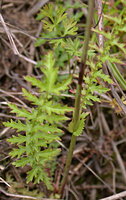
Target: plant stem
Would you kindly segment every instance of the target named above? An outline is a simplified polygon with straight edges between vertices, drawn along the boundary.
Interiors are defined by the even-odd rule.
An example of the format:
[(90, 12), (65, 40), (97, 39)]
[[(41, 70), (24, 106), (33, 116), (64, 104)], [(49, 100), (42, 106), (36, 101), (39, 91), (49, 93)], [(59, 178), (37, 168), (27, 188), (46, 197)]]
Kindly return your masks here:
[[(81, 93), (82, 89), (83, 77), (86, 66), (86, 62), (88, 47), (89, 42), (90, 38), (91, 29), (91, 25), (93, 17), (93, 14), (94, 0), (89, 0), (88, 13), (86, 28), (85, 33), (85, 39), (83, 47), (82, 54), (81, 62), (79, 75), (77, 88), (75, 102), (75, 109), (73, 115), (73, 133), (75, 129), (76, 130), (78, 123), (79, 119), (80, 121), (81, 105)], [(66, 161), (66, 164), (64, 172), (63, 177), (61, 184), (60, 191), (59, 191), (61, 195), (62, 196), (65, 185), (66, 184), (69, 171), (70, 166), (71, 164), (73, 153), (75, 147), (76, 141), (76, 136), (73, 134), (71, 138), (71, 140), (69, 149)]]

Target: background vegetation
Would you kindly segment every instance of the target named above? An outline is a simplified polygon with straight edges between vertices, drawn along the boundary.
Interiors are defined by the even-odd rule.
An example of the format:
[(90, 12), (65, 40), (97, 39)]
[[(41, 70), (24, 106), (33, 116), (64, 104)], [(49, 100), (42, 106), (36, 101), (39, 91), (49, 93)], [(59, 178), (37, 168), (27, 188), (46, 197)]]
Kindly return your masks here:
[[(79, 70), (83, 61), (83, 48), (85, 41), (84, 33), (86, 28), (86, 21), (88, 13), (88, 8), (87, 1), (33, 1), (27, 2), (15, 0), (16, 1), (4, 1), (1, 6), (2, 10), (1, 15), (1, 61), (0, 92), (1, 103), (0, 126), (1, 130), (0, 135), (0, 147), (1, 155), (0, 160), (1, 178), (0, 194), (1, 192), (1, 199), (23, 199), (27, 198), (32, 199), (39, 198), (58, 199), (60, 183), (63, 175), (67, 152), (71, 139), (71, 135), (78, 136), (76, 145), (73, 154), (73, 159), (68, 176), (68, 181), (63, 193), (63, 199), (88, 199), (95, 200), (118, 193), (125, 190), (126, 177), (125, 162), (126, 105), (126, 100), (125, 96), (126, 86), (125, 40), (126, 26), (126, 3), (124, 0), (110, 1), (104, 1), (96, 0), (95, 5), (94, 14), (91, 31), (91, 36), (84, 74), (81, 107), (79, 114), (77, 119), (72, 120), (72, 113), (74, 109), (75, 96), (78, 82), (78, 76)], [(16, 129), (21, 133), (17, 135)], [(44, 8), (39, 12), (40, 7)], [(17, 167), (11, 164), (14, 162)], [(73, 125), (76, 120), (76, 125)], [(11, 108), (12, 115), (9, 108)], [(33, 179), (35, 184), (32, 183)]]

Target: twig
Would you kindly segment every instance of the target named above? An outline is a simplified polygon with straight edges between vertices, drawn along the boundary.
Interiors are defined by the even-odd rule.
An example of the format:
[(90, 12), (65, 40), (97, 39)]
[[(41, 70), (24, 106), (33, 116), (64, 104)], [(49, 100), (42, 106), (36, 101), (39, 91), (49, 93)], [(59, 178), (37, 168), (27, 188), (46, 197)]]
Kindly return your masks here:
[(0, 15), (0, 20), (3, 27), (8, 37), (10, 43), (13, 51), (15, 55), (18, 55), (19, 53), (15, 44), (11, 33), (10, 32), (9, 28), (7, 27), (1, 14)]
[(0, 177), (0, 181), (5, 184), (9, 187), (11, 187), (9, 183), (7, 183), (4, 179)]
[[(101, 179), (103, 178), (99, 178), (101, 177), (97, 175), (87, 164), (83, 163), (83, 164), (95, 177), (106, 186), (109, 190), (110, 191), (113, 193), (114, 193), (112, 187), (111, 189), (111, 185), (110, 187), (106, 182)], [(82, 161), (80, 159), (77, 160)]]
[(115, 152), (118, 163), (121, 170), (122, 176), (125, 183), (126, 185), (126, 170), (123, 162), (121, 156), (115, 143), (115, 142), (112, 141), (112, 144), (114, 152)]
[(13, 95), (11, 95), (13, 94), (7, 91), (3, 91), (5, 90), (0, 89), (0, 92), (7, 95), (8, 96), (12, 97), (13, 98), (26, 108), (28, 108), (28, 106), (21, 100)]
[(19, 52), (14, 41), (13, 36), (10, 30), (7, 26), (1, 14), (0, 15), (0, 20), (3, 27), (5, 31), (5, 33), (6, 33), (8, 38), (11, 45), (11, 47), (15, 55), (17, 55), (27, 61), (35, 65), (37, 64), (37, 62), (33, 60), (32, 60), (29, 58), (28, 58), (25, 56), (19, 53)]
[[(37, 38), (29, 34), (29, 32), (27, 32), (24, 30), (14, 26), (15, 25), (13, 25), (6, 23), (5, 22), (6, 25), (12, 27), (10, 28), (9, 28), (12, 34), (13, 33), (20, 33), (25, 35), (29, 37), (33, 40), (35, 41), (36, 39)], [(0, 33), (5, 33), (5, 32), (4, 28), (0, 27)]]
[(117, 194), (113, 195), (112, 196), (100, 199), (101, 200), (118, 200), (120, 198), (126, 197), (126, 191), (122, 192), (121, 192)]
[[(0, 132), (0, 137), (1, 137), (11, 128), (9, 127), (6, 128), (2, 130), (4, 131)], [(0, 116), (1, 116), (1, 115), (0, 114)]]

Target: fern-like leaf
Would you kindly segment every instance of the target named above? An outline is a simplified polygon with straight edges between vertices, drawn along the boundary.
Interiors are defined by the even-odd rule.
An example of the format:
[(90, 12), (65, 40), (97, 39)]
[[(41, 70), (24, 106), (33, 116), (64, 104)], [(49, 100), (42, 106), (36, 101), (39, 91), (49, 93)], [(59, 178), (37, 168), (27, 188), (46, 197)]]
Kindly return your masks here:
[[(44, 83), (40, 80), (36, 79), (35, 77), (27, 76), (26, 75), (25, 80), (29, 81), (32, 85), (38, 87), (40, 90), (42, 92), (46, 90)], [(24, 91), (23, 90), (23, 92), (24, 92)]]
[(110, 84), (113, 83), (112, 79), (110, 79), (110, 77), (102, 72), (101, 68), (100, 70), (96, 71), (93, 75), (95, 78), (99, 77), (100, 78), (104, 81), (110, 83)]
[(65, 112), (69, 112), (73, 111), (73, 109), (68, 107), (69, 106), (61, 106), (61, 104), (56, 103), (58, 104), (53, 104), (53, 102), (52, 101), (48, 101), (48, 102), (44, 104), (43, 110), (44, 110), (50, 115), (53, 113), (60, 114), (64, 114)]
[(67, 79), (62, 81), (62, 83), (59, 83), (55, 84), (54, 88), (53, 89), (53, 93), (58, 94), (60, 94), (61, 91), (64, 91), (69, 88), (67, 87), (70, 85), (72, 78), (70, 75)]
[(20, 134), (17, 135), (19, 136), (14, 136), (10, 138), (7, 139), (7, 141), (13, 144), (18, 143), (16, 144), (20, 144), (26, 142), (26, 137)]
[[(12, 157), (16, 157), (19, 158), (26, 152), (26, 148), (23, 146), (19, 146), (17, 150), (17, 148), (15, 148), (8, 154)], [(8, 139), (8, 141), (9, 141), (9, 140)], [(16, 163), (16, 162), (15, 161), (15, 163)]]
[(15, 113), (18, 115), (16, 116), (22, 117), (26, 117), (27, 119), (31, 119), (31, 112), (28, 111), (24, 108), (20, 109), (22, 108), (19, 109), (15, 104), (8, 104), (8, 106), (13, 110), (10, 112)]
[(24, 79), (28, 81), (33, 85), (38, 88), (40, 92), (39, 94), (33, 94), (25, 89), (23, 89), (23, 96), (36, 106), (28, 110), (25, 108), (20, 108), (13, 104), (9, 104), (9, 106), (12, 110), (11, 112), (15, 113), (19, 117), (24, 117), (24, 123), (20, 120), (15, 121), (13, 120), (4, 123), (5, 126), (15, 129), (19, 132), (23, 131), (23, 135), (19, 134), (8, 139), (8, 143), (9, 142), (18, 146), (10, 152), (11, 157), (17, 158), (13, 164), (17, 167), (21, 167), (26, 165), (30, 165), (31, 169), (28, 173), (27, 181), (33, 181), (36, 183), (43, 181), (46, 185), (48, 189), (52, 189), (51, 180), (47, 173), (46, 173), (45, 169), (49, 162), (55, 158), (58, 154), (59, 150), (55, 144), (57, 140), (60, 140), (60, 136), (63, 132), (60, 127), (59, 123), (63, 121), (69, 119), (65, 115), (66, 112), (71, 112), (73, 109), (63, 105), (60, 101), (55, 99), (54, 94), (60, 95), (62, 91), (66, 90), (71, 82), (71, 77), (65, 78), (67, 79), (62, 81), (58, 77), (58, 68), (56, 68), (54, 56), (52, 52), (49, 52), (45, 57), (42, 63), (41, 71), (43, 72), (43, 77), (41, 81), (33, 77), (28, 76)]
[(53, 188), (51, 182), (51, 178), (49, 178), (47, 172), (42, 170), (41, 168), (40, 170), (40, 166), (36, 166), (36, 164), (33, 169), (28, 172), (27, 181), (27, 183), (34, 180), (34, 183), (40, 183), (38, 182), (43, 181), (46, 185), (49, 190), (53, 190)]
[(9, 122), (4, 122), (3, 124), (8, 127), (10, 127), (14, 129), (17, 129), (18, 132), (23, 131), (25, 131), (27, 129), (25, 124), (23, 124), (19, 119), (16, 123), (15, 121), (11, 119), (11, 121)]
[(70, 18), (72, 19), (66, 20), (64, 20), (63, 23), (64, 27), (65, 27), (63, 36), (70, 35), (76, 35), (77, 33), (78, 28), (77, 28), (76, 24), (77, 22), (73, 20), (75, 19)]

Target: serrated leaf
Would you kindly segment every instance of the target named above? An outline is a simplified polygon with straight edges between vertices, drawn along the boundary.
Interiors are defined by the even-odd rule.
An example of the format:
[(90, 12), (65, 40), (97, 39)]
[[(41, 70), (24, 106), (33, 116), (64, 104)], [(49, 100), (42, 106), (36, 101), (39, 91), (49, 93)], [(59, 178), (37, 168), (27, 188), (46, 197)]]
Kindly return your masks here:
[(100, 102), (100, 100), (97, 96), (89, 94), (85, 97), (87, 101), (88, 100), (91, 100), (95, 102)]
[(27, 157), (23, 157), (21, 158), (18, 160), (17, 160), (14, 162), (12, 163), (17, 167), (22, 167), (28, 164), (30, 164), (32, 160), (30, 160), (32, 159)]
[[(9, 122), (3, 123), (7, 126), (17, 130), (17, 132), (24, 131), (25, 135), (21, 135), (15, 136), (7, 140), (13, 144), (17, 144), (17, 148), (12, 150), (13, 151), (9, 154), (13, 157), (19, 158), (14, 163), (17, 167), (21, 167), (27, 165), (27, 164), (33, 168), (37, 162), (39, 167), (37, 171), (34, 170), (33, 174), (31, 174), (31, 177), (28, 177), (29, 180), (33, 180), (37, 183), (43, 181), (49, 189), (51, 187), (49, 182), (50, 180), (48, 176), (44, 174), (43, 176), (40, 172), (44, 166), (50, 161), (59, 153), (59, 149), (53, 144), (58, 140), (60, 140), (60, 136), (63, 131), (56, 124), (64, 120), (68, 120), (69, 119), (65, 116), (65, 112), (70, 112), (74, 110), (64, 105), (58, 101), (58, 97), (54, 98), (54, 94), (58, 94), (60, 95), (62, 91), (66, 90), (71, 81), (71, 77), (67, 78), (68, 79), (62, 81), (61, 79), (57, 77), (58, 73), (58, 69), (54, 66), (55, 60), (52, 52), (50, 52), (45, 56), (45, 60), (41, 63), (44, 67), (40, 69), (43, 73), (43, 77), (42, 81), (35, 79), (37, 78), (27, 76), (25, 79), (30, 82), (31, 82), (32, 86), (37, 86), (40, 90), (41, 94), (35, 95), (28, 91), (23, 88), (23, 95), (30, 101), (35, 105), (30, 111), (24, 108), (20, 108), (10, 103), (10, 107), (14, 113), (21, 117), (25, 117), (25, 124), (20, 120), (16, 121), (12, 120)], [(30, 176), (30, 171), (28, 175)], [(49, 148), (54, 147), (51, 149)]]
[(67, 13), (65, 13), (65, 8), (63, 6), (59, 6), (56, 12), (55, 25), (59, 24), (61, 22), (65, 19), (66, 19)]
[(49, 190), (52, 190), (53, 188), (51, 183), (51, 179), (48, 177), (47, 172), (43, 171), (44, 170), (39, 167), (40, 166), (35, 165), (33, 169), (28, 172), (27, 181), (28, 184), (29, 182), (34, 180), (34, 183), (38, 183), (42, 181), (43, 182), (44, 182)]
[[(37, 144), (36, 146), (39, 147), (46, 147), (47, 149), (47, 142), (49, 142), (49, 143), (53, 141), (53, 140), (51, 141), (52, 140), (47, 140), (47, 138), (44, 142), (43, 139), (38, 139), (40, 140), (35, 141), (37, 140), (33, 140), (38, 143)], [(36, 138), (35, 137), (35, 139), (36, 139)], [(54, 140), (55, 141), (55, 138)]]
[(52, 92), (56, 94), (60, 94), (61, 91), (65, 91), (68, 87), (68, 85), (70, 85), (72, 78), (71, 76), (65, 80), (62, 81), (62, 83), (59, 83), (55, 84), (52, 90)]
[(73, 133), (73, 121), (71, 121), (68, 126), (68, 128), (69, 132)]
[[(46, 90), (44, 83), (40, 80), (36, 79), (35, 77), (27, 76), (23, 78), (25, 78), (25, 80), (26, 80), (32, 84), (34, 86), (38, 87), (39, 88), (41, 92)], [(36, 96), (36, 98), (37, 98), (37, 97)]]
[(19, 146), (19, 148), (15, 148), (8, 154), (12, 157), (15, 157), (20, 158), (22, 154), (23, 155), (26, 151), (26, 148), (23, 146)]
[(57, 74), (58, 76), (57, 71), (56, 67), (54, 70), (54, 68), (50, 71), (46, 69), (45, 68), (45, 72), (43, 69), (43, 71), (46, 76), (46, 83), (45, 81), (46, 87), (46, 91), (50, 93), (53, 93), (54, 91), (55, 83), (57, 79)]
[(41, 131), (46, 132), (57, 133), (55, 132), (62, 133), (62, 130), (53, 125), (54, 126), (50, 126), (46, 124), (42, 125), (36, 124), (38, 125), (34, 125), (36, 126), (32, 127), (31, 131), (34, 132)]
[(14, 129), (17, 129), (18, 132), (23, 131), (27, 130), (26, 129), (26, 125), (24, 124), (19, 120), (16, 122), (11, 119), (11, 121), (9, 122), (4, 122), (3, 124), (8, 127), (10, 127)]
[(48, 160), (52, 160), (53, 158), (54, 157), (58, 155), (60, 151), (59, 149), (48, 149), (50, 148), (46, 149), (40, 152), (38, 155), (39, 156), (42, 158), (44, 158)]
[(118, 23), (116, 24), (121, 24), (121, 20), (122, 21), (120, 17), (118, 17), (107, 15), (104, 14), (104, 16), (105, 18), (110, 20), (111, 21)]
[(85, 125), (85, 122), (86, 118), (89, 114), (89, 112), (84, 112), (86, 113), (82, 113), (80, 117), (80, 119), (77, 126), (76, 131), (75, 130), (73, 134), (76, 136), (77, 136), (81, 135)]
[(27, 183), (33, 180), (37, 175), (38, 171), (40, 172), (40, 167), (38, 166), (34, 166), (36, 167), (32, 167), (34, 168), (28, 172)]
[(12, 137), (7, 139), (7, 141), (13, 144), (18, 143), (16, 144), (20, 144), (26, 142), (26, 136), (19, 134), (17, 135), (19, 136), (12, 136)]
[(58, 123), (62, 121), (66, 121), (70, 119), (69, 118), (63, 115), (59, 115), (54, 113), (51, 114), (51, 116), (46, 113), (41, 113), (36, 119), (36, 121), (43, 122), (43, 120), (45, 120), (50, 123), (53, 124), (54, 123)]
[(54, 12), (54, 8), (53, 4), (49, 3), (51, 4), (46, 4), (43, 8), (43, 10), (42, 8), (39, 14), (38, 14), (36, 19), (39, 20), (43, 19), (44, 17), (48, 17), (52, 20), (53, 20), (52, 16), (53, 10)]
[(31, 112), (30, 112), (24, 108), (19, 108), (14, 104), (9, 103), (8, 106), (13, 110), (10, 112), (15, 113), (18, 115), (16, 116), (22, 117), (26, 117), (27, 119), (31, 119)]
[[(43, 28), (48, 31), (51, 32), (52, 32), (55, 27), (55, 24), (54, 24), (50, 22), (51, 21), (43, 20)], [(53, 19), (53, 18), (52, 17), (52, 19)]]
[(52, 51), (50, 51), (46, 56), (44, 61), (43, 59), (43, 65), (47, 67), (48, 70), (52, 71), (55, 63), (54, 55)]
[(106, 38), (110, 40), (112, 39), (112, 34), (109, 32), (101, 31), (97, 29), (93, 29), (93, 31), (104, 36)]
[(86, 119), (86, 118), (89, 114), (89, 112), (84, 112), (86, 113), (82, 113), (80, 117), (80, 119), (77, 123), (76, 125), (76, 129), (74, 132), (74, 123), (75, 122), (71, 121), (68, 126), (68, 130), (72, 133), (74, 134), (72, 135), (79, 136), (81, 134), (84, 127), (84, 122)]
[(85, 123), (84, 125), (84, 123), (85, 119), (83, 118), (79, 120), (77, 128), (75, 132), (73, 132), (73, 135), (77, 136), (81, 135), (84, 128)]
[(101, 69), (97, 71), (92, 75), (96, 78), (98, 77), (104, 80), (106, 82), (110, 83), (110, 84), (114, 82), (112, 80), (109, 76), (109, 75), (104, 74)]
[(86, 118), (89, 114), (89, 112), (84, 112), (81, 114), (81, 118), (86, 119)]
[(87, 105), (92, 106), (94, 104), (90, 101), (92, 100), (88, 100), (84, 98), (83, 103), (83, 107), (85, 110)]
[(51, 116), (49, 116), (46, 118), (45, 119), (50, 123), (58, 123), (62, 121), (66, 121), (70, 119), (69, 118), (63, 115), (57, 115), (53, 113), (52, 112)]
[(101, 94), (106, 92), (110, 90), (109, 89), (104, 87), (101, 85), (91, 85), (93, 86), (89, 86), (91, 87), (89, 88), (92, 93), (96, 91)]
[(77, 31), (78, 29), (76, 25), (77, 23), (77, 22), (73, 20), (75, 19), (70, 18), (72, 19), (67, 20), (69, 19), (63, 21), (63, 23), (65, 30), (64, 28), (64, 32), (63, 36), (69, 35), (73, 35), (77, 34)]
[(49, 101), (45, 104), (44, 105), (43, 110), (47, 111), (48, 114), (51, 115), (51, 113), (62, 114), (66, 113), (64, 112), (69, 112), (73, 111), (73, 109), (66, 106), (61, 106), (63, 105), (56, 103), (58, 104), (53, 104), (53, 102), (51, 101)]
[(42, 105), (43, 103), (42, 99), (41, 101), (40, 98), (37, 97), (29, 92), (25, 89), (24, 88), (22, 89), (23, 95), (23, 96), (27, 97), (25, 98), (32, 102), (36, 105)]
[[(33, 135), (32, 139), (33, 141), (37, 139), (43, 139), (47, 142), (50, 143), (57, 140), (60, 140), (59, 136), (54, 133), (45, 133), (47, 134), (40, 132), (36, 133), (38, 134)], [(45, 145), (44, 144), (44, 146), (45, 146)]]
[(67, 52), (72, 56), (81, 56), (81, 52), (79, 51), (81, 46), (80, 41), (77, 37), (75, 40), (69, 39), (67, 39), (67, 43), (65, 45), (66, 52)]

